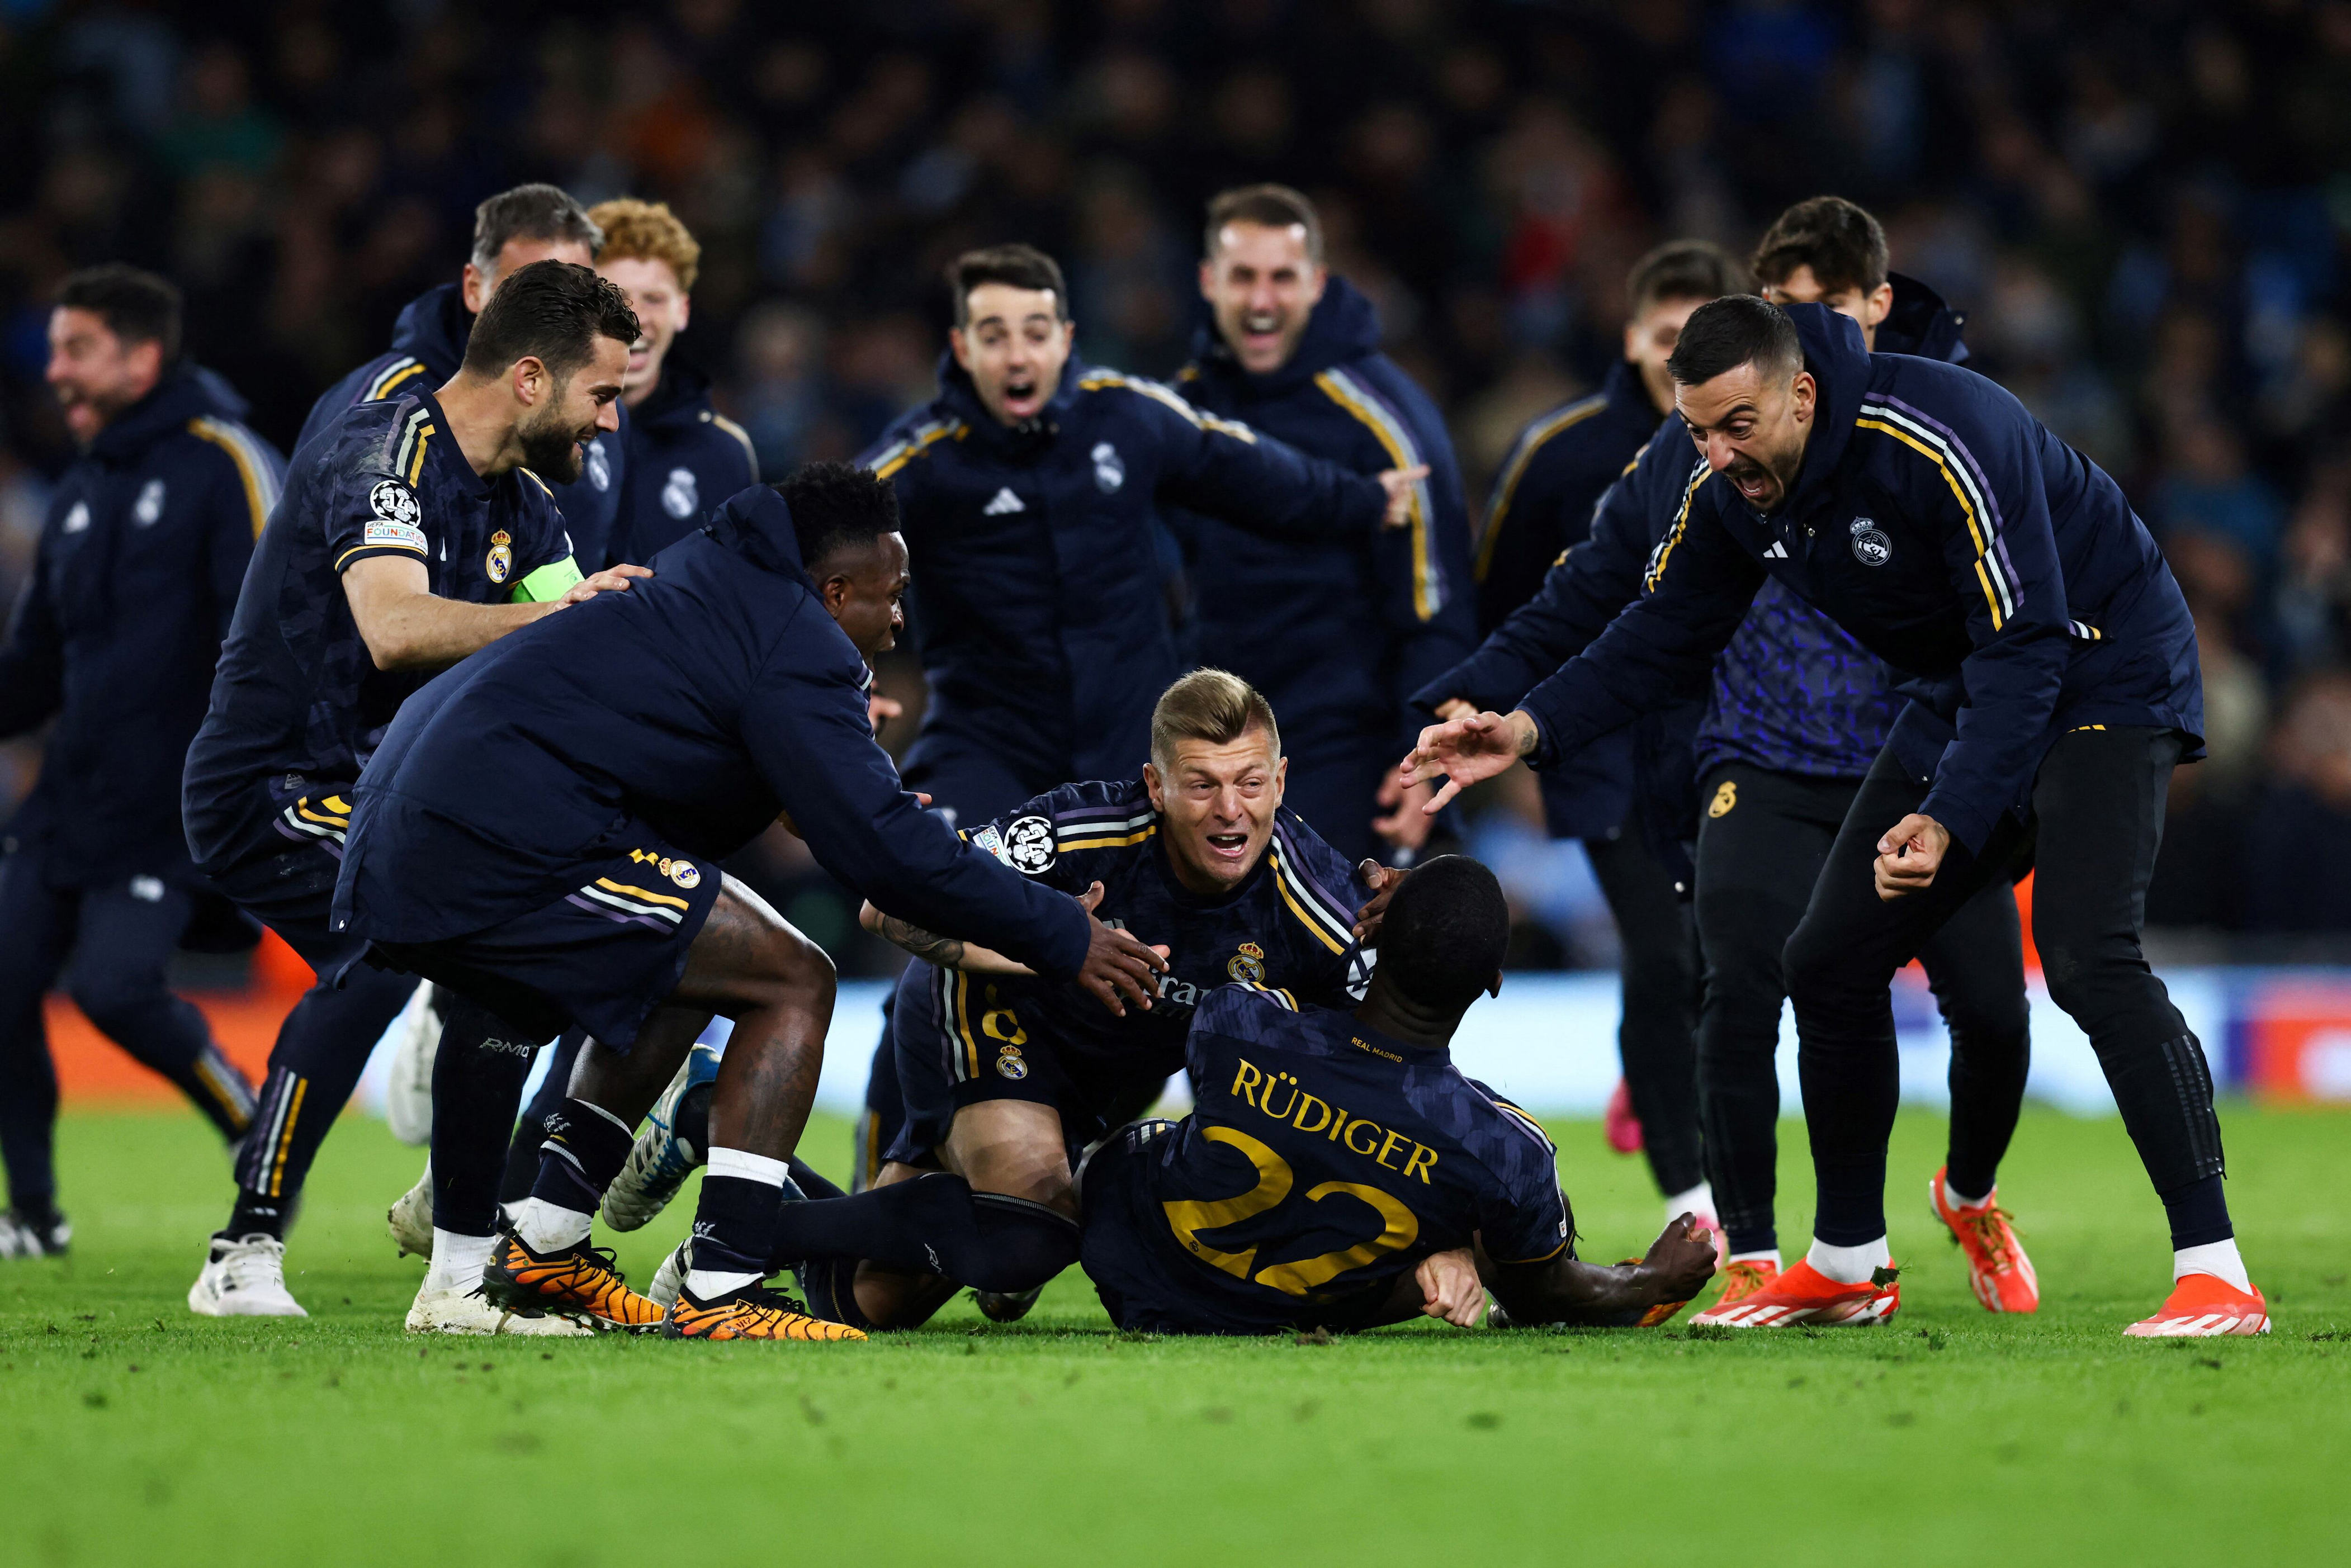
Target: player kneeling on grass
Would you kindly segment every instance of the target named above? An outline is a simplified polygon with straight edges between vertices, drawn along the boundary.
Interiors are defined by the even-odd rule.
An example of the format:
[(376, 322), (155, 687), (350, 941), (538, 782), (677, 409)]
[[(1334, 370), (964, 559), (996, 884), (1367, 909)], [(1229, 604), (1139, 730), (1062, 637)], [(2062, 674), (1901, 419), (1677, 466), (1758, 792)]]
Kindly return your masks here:
[(1513, 1324), (1560, 1322), (1625, 1326), (1662, 1322), (1706, 1285), (1716, 1261), (1710, 1235), (1679, 1215), (1639, 1262), (1599, 1268), (1574, 1258), (1573, 1217), (1559, 1185), (1553, 1146), (1533, 1120), (1454, 1066), (1447, 1047), (1469, 1005), (1498, 989), (1510, 925), (1506, 901), (1490, 870), (1462, 856), (1442, 856), (1419, 868), (1395, 891), (1381, 928), (1381, 959), (1362, 1002), (1342, 1012), (1259, 985), (1228, 986), (1201, 999), (1185, 1045), (1197, 1109), (1182, 1122), (1137, 1124), (1098, 1149), (1082, 1173), (1082, 1262), (1112, 1319), (1125, 1330), (1245, 1334), (1282, 1328), (1361, 1330), (1427, 1313), (1469, 1327), (1482, 1306), (1481, 1278)]
[[(822, 953), (715, 863), (785, 816), (830, 873), (898, 915), (947, 931), (977, 932), (1042, 972), (1141, 1001), (1156, 957), (1067, 898), (1026, 882), (921, 809), (870, 734), (864, 659), (822, 604), (804, 566), (852, 542), (894, 544), (897, 514), (887, 485), (843, 465), (822, 465), (733, 498), (707, 528), (660, 554), (659, 593), (565, 634), (511, 639), (412, 697), (358, 785), (336, 904), (337, 926), (374, 943), (374, 958), (442, 982), (538, 1040), (575, 1022), (589, 1034), (530, 1197), (495, 1239), (496, 1177), (474, 1190), (478, 1212), (435, 1214), (435, 1228), (486, 1250), (485, 1292), (504, 1308), (687, 1338), (856, 1338), (762, 1288), (787, 1161), (807, 1119), (833, 999), (833, 970)], [(712, 1149), (683, 1294), (665, 1312), (626, 1286), (610, 1254), (588, 1247), (590, 1213), (629, 1152), (632, 1129), (715, 1012), (736, 1025), (711, 1108)], [(496, 1172), (514, 1111), (510, 1095), (463, 1144)], [(446, 1198), (455, 1105), (436, 1104), (436, 1211)]]
[[(867, 925), (922, 958), (899, 982), (891, 1021), (897, 1109), (873, 1134), (887, 1158), (871, 1190), (846, 1201), (787, 1206), (778, 1255), (800, 1265), (814, 1312), (857, 1326), (911, 1327), (926, 1320), (962, 1283), (978, 1289), (983, 1310), (1000, 1322), (1022, 1316), (1044, 1284), (1078, 1257), (1073, 1171), (1084, 1149), (1145, 1109), (1183, 1063), (1184, 1033), (1197, 998), (1234, 978), (1250, 978), (1340, 1006), (1361, 990), (1364, 967), (1358, 934), (1368, 939), (1393, 874), (1367, 862), (1356, 873), (1282, 801), (1287, 769), (1273, 711), (1258, 692), (1228, 672), (1201, 669), (1170, 685), (1154, 706), (1151, 760), (1138, 780), (1067, 784), (972, 831), (971, 839), (1033, 882), (1081, 897), (1103, 920), (1139, 934), (1168, 956), (1150, 1006), (1110, 1017), (1078, 988), (1034, 975), (984, 947), (936, 936), (867, 906)], [(674, 1116), (658, 1113), (604, 1207), (616, 1228), (643, 1223), (675, 1189), (705, 1136), (690, 1092)], [(799, 1187), (821, 1198), (838, 1196), (812, 1172), (794, 1170)]]

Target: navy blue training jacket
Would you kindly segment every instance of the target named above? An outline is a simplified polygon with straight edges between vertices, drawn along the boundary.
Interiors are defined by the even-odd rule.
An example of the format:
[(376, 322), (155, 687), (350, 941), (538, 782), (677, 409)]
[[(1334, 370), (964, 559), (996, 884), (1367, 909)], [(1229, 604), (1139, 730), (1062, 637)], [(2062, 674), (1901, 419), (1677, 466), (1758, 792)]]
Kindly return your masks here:
[(1243, 422), (1299, 449), (1364, 475), (1426, 464), (1432, 471), (1415, 491), (1407, 527), (1332, 538), (1269, 534), (1230, 518), (1186, 513), (1171, 519), (1184, 546), (1196, 603), (1196, 645), (1205, 662), (1233, 671), (1265, 694), (1279, 716), (1287, 750), (1311, 755), (1322, 738), (1344, 746), (1369, 733), (1382, 748), (1416, 735), (1420, 722), (1406, 706), (1411, 693), (1474, 648), (1476, 636), (1468, 515), (1458, 463), (1441, 415), (1424, 392), (1380, 350), (1380, 327), (1370, 299), (1334, 275), (1289, 361), (1269, 375), (1246, 372), (1208, 320), (1196, 333), (1193, 360), (1178, 376), (1178, 390), (1202, 412)]
[(1933, 765), (1923, 810), (1974, 851), (2003, 813), (2026, 810), (2038, 764), (2057, 734), (2081, 725), (2137, 725), (2176, 728), (2190, 737), (2189, 757), (2201, 756), (2202, 701), (2193, 622), (2153, 539), (2110, 476), (2058, 440), (1996, 383), (1954, 365), (1907, 355), (1866, 353), (1857, 325), (1818, 306), (1790, 307), (1820, 392), (1813, 432), (1792, 496), (1779, 514), (1757, 515), (1728, 483), (1694, 467), (1688, 501), (1645, 570), (1646, 597), (1520, 704), (1541, 730), (1536, 764), (1548, 767), (1596, 736), (1699, 689), (1768, 577), (1821, 610), (1909, 680), (1913, 699), (1888, 740), (1907, 760), (1938, 717), (1957, 727)]
[[(1477, 557), (1480, 633), (1490, 635), (1541, 589), (1547, 572), (1589, 535), (1593, 510), (1607, 489), (1625, 474), (1658, 427), (1657, 416), (1635, 366), (1622, 361), (1611, 368), (1599, 392), (1541, 413), (1521, 430), (1497, 476)], [(1629, 728), (1601, 738), (1539, 779), (1548, 831), (1555, 837), (1598, 838), (1614, 831), (1625, 820), (1633, 799), (1634, 735)]]
[(589, 571), (616, 561), (642, 562), (700, 528), (722, 503), (758, 481), (758, 463), (747, 432), (712, 409), (709, 376), (672, 352), (652, 393), (630, 412), (625, 428), (624, 492), (618, 522), (602, 561), (585, 565)]
[(0, 646), (0, 737), (23, 734), (54, 717), (37, 785), (0, 835), (0, 852), (40, 853), (51, 885), (89, 887), (141, 874), (195, 885), (181, 821), (180, 777), (189, 745), (204, 719), (213, 673), (256, 539), (277, 497), (284, 460), (241, 423), (246, 403), (212, 372), (183, 366), (109, 423), (56, 485), (27, 580)]
[[(435, 287), (405, 306), (397, 319), (390, 350), (344, 376), (318, 398), (297, 439), (296, 453), (326, 429), (335, 416), (356, 403), (409, 393), (435, 391), (456, 373), (462, 363), (474, 319), (464, 307), (462, 287), (452, 283)], [(628, 480), (625, 464), (632, 423), (628, 409), (621, 407), (619, 429), (583, 444), (581, 477), (572, 483), (551, 486), (583, 572), (592, 572), (607, 562)]]
[(653, 577), (563, 611), (493, 644), (442, 674), (407, 703), (358, 783), (334, 908), (339, 927), (379, 942), (421, 944), (477, 932), (558, 899), (643, 825), (680, 847), (713, 861), (736, 852), (786, 812), (825, 870), (890, 914), (945, 934), (985, 942), (1053, 977), (1073, 976), (1085, 961), (1090, 924), (1075, 900), (1031, 883), (919, 805), (870, 732), (865, 663), (818, 600), (801, 563), (788, 507), (773, 490), (757, 486), (729, 500), (710, 526), (656, 557)]
[(1125, 777), (1147, 761), (1149, 716), (1159, 695), (1180, 672), (1154, 535), (1163, 504), (1184, 505), (1298, 539), (1361, 541), (1380, 528), (1386, 496), (1374, 479), (1318, 461), (1240, 423), (1202, 413), (1164, 384), (1069, 361), (1055, 395), (1040, 417), (1010, 429), (985, 411), (967, 374), (943, 355), (940, 396), (899, 419), (862, 463), (895, 486), (913, 566), (909, 616), (930, 687), (929, 708), (907, 765), (918, 766), (933, 736), (952, 737), (994, 752), (1037, 794), (1073, 778)]

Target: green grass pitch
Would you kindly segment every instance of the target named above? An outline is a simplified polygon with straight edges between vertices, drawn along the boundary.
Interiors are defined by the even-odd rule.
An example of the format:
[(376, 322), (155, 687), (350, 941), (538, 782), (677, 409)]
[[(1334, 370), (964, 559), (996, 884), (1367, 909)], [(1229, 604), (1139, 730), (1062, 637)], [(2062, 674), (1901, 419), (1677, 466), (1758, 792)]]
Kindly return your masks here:
[[(1721, 1337), (1667, 1331), (1458, 1333), (1417, 1326), (1327, 1344), (1122, 1338), (1072, 1270), (1021, 1326), (991, 1328), (960, 1301), (930, 1329), (861, 1347), (410, 1339), (399, 1325), (422, 1265), (393, 1259), (381, 1217), (420, 1163), (375, 1123), (350, 1118), (326, 1148), (288, 1262), (308, 1322), (212, 1322), (189, 1315), (183, 1296), (229, 1189), (220, 1152), (193, 1116), (74, 1114), (61, 1128), (63, 1188), (79, 1236), (68, 1260), (0, 1263), (0, 1562), (23, 1564), (653, 1563), (1257, 1564), (1744, 1561), (1786, 1546), (1811, 1562), (2144, 1563), (2345, 1561), (2351, 1426), (2351, 1215), (2342, 1201), (2351, 1114), (2225, 1112), (2241, 1241), (2277, 1320), (2269, 1339), (2138, 1343), (2119, 1335), (2167, 1287), (2162, 1222), (2118, 1124), (2029, 1113), (2002, 1177), (2046, 1292), (2037, 1318), (1989, 1317), (1923, 1207), (1943, 1124), (1907, 1112), (1895, 1138), (1893, 1220), (1906, 1305), (1886, 1328)], [(1609, 1155), (1591, 1124), (1560, 1124), (1563, 1174), (1592, 1258), (1638, 1251), (1660, 1219), (1639, 1162)], [(1798, 1123), (1783, 1134), (1783, 1236), (1802, 1237), (1810, 1194)], [(640, 1281), (684, 1225), (687, 1203), (620, 1249)], [(807, 1145), (820, 1167), (846, 1164), (846, 1127), (820, 1120)]]

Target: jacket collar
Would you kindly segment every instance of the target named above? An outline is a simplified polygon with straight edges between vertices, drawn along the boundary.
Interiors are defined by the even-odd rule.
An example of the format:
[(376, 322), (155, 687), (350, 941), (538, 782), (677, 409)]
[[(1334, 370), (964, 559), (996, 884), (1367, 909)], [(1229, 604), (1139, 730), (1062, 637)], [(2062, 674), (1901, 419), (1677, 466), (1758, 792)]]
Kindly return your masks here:
[(781, 495), (769, 486), (753, 486), (726, 501), (714, 515), (707, 529), (716, 542), (766, 569), (790, 579), (813, 591), (813, 585), (805, 570), (790, 512)]
[(1872, 367), (1857, 323), (1816, 303), (1785, 307), (1799, 331), (1807, 369), (1813, 374), (1818, 389), (1813, 428), (1786, 512), (1792, 516), (1806, 513), (1827, 497), (1865, 394)]
[(634, 411), (623, 410), (630, 422), (650, 430), (695, 424), (710, 406), (711, 378), (697, 366), (681, 358), (674, 349), (664, 361), (661, 379), (648, 397)]
[(1970, 355), (1960, 336), (1967, 319), (1966, 313), (1951, 309), (1938, 293), (1921, 281), (1890, 271), (1887, 277), (1895, 291), (1888, 315), (1877, 327), (1874, 351), (1906, 354), (1964, 364)]
[(1610, 366), (1598, 391), (1612, 409), (1621, 408), (1637, 413), (1653, 423), (1675, 411), (1669, 406), (1661, 416), (1655, 408), (1637, 369), (1631, 361), (1620, 359)]
[(243, 400), (215, 373), (184, 362), (166, 371), (147, 395), (109, 422), (92, 441), (89, 455), (113, 465), (133, 462), (161, 440), (184, 428), (190, 421), (205, 415), (239, 421), (247, 409)]
[(943, 351), (938, 361), (939, 402), (945, 411), (967, 424), (977, 444), (995, 455), (1018, 460), (1031, 458), (1050, 444), (1075, 405), (1081, 380), (1089, 369), (1073, 350), (1065, 363), (1054, 395), (1037, 415), (1014, 426), (1004, 425), (985, 407), (968, 373), (956, 361), (951, 351)]
[(461, 366), (474, 320), (465, 308), (460, 285), (445, 284), (430, 289), (405, 307), (398, 318), (391, 345), (392, 351), (413, 355), (423, 363), (435, 386), (453, 377)]
[(1214, 377), (1245, 398), (1272, 398), (1290, 392), (1332, 367), (1378, 351), (1382, 337), (1376, 309), (1369, 298), (1340, 276), (1332, 274), (1291, 357), (1276, 370), (1261, 374), (1245, 371), (1217, 330), (1211, 309), (1205, 300), (1199, 302), (1192, 347), (1193, 362), (1204, 376)]

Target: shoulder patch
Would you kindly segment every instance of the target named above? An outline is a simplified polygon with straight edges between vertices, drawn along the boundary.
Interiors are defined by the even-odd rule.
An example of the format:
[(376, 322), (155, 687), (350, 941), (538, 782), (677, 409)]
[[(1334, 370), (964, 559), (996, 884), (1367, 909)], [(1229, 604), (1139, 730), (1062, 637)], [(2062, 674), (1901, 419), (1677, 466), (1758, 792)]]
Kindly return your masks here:
[(1052, 824), (1046, 817), (1032, 815), (1016, 820), (1004, 830), (1002, 848), (993, 852), (1015, 869), (1033, 877), (1053, 867), (1058, 858)]
[(1002, 836), (992, 824), (984, 826), (970, 836), (970, 842), (1007, 865), (1013, 863)]
[(386, 545), (427, 551), (426, 537), (419, 525), (421, 509), (413, 490), (397, 479), (384, 478), (374, 484), (369, 495), (370, 516), (364, 527), (363, 544)]

